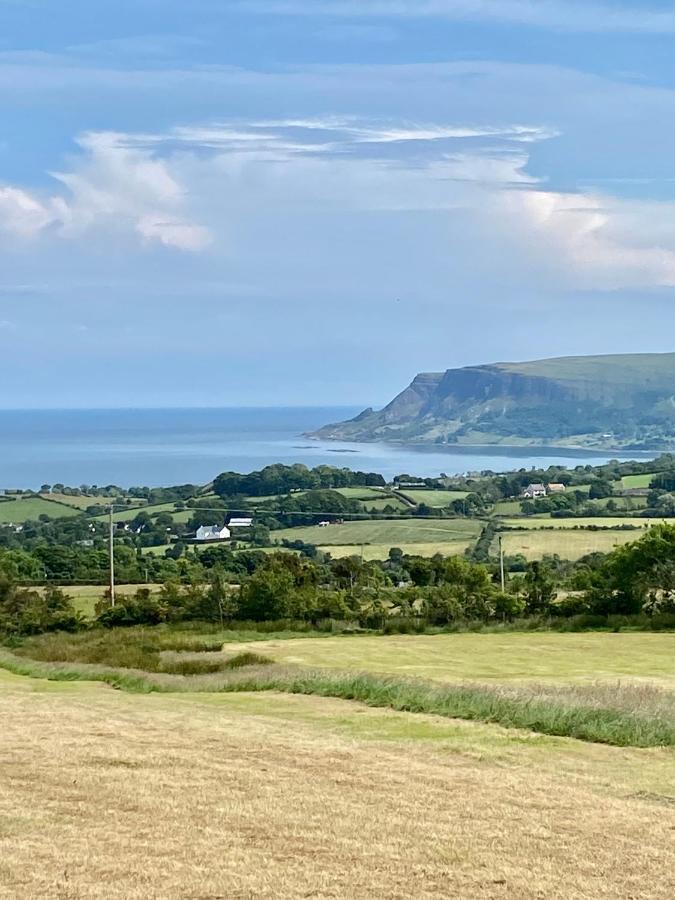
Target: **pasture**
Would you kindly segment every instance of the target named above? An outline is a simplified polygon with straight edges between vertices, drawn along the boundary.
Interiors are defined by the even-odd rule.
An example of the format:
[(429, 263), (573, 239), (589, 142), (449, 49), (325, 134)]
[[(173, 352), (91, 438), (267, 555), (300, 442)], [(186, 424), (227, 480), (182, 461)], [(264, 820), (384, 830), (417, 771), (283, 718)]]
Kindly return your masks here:
[(410, 507), (399, 497), (389, 495), (385, 495), (375, 499), (366, 499), (362, 501), (364, 509), (370, 512), (382, 512), (385, 508), (390, 507), (396, 511), (403, 512), (409, 511)]
[(623, 488), (648, 488), (655, 473), (640, 473), (642, 474), (626, 475), (621, 478), (621, 484)]
[(312, 638), (266, 642), (263, 653), (278, 662), (313, 667), (324, 667), (422, 677), (445, 681), (464, 680), (485, 682), (542, 681), (559, 683), (609, 681), (630, 678), (648, 681), (675, 690), (675, 635), (668, 633), (600, 633), (509, 632), (484, 634), (466, 633), (429, 635), (347, 636), (332, 639)]
[[(451, 897), (573, 900), (636, 897), (665, 900), (674, 894), (675, 767), (672, 749), (616, 748), (489, 725), (368, 707), (323, 697), (276, 694), (129, 694), (91, 683), (46, 682), (0, 672), (1, 755), (0, 790), (2, 892), (10, 897), (142, 898), (254, 897), (258, 898), (357, 897), (366, 900)], [(331, 648), (349, 641), (330, 640)]]
[(396, 492), (416, 505), (425, 504), (433, 508), (442, 508), (449, 507), (454, 501), (465, 499), (469, 493), (468, 491), (451, 490), (415, 489), (407, 489)]
[[(412, 543), (399, 543), (392, 545), (402, 550), (404, 554), (431, 557), (437, 554), (445, 556), (459, 555), (463, 554), (473, 541), (473, 538), (469, 541), (464, 537), (456, 540), (435, 541)], [(330, 554), (333, 558), (342, 558), (350, 556), (362, 556), (366, 561), (387, 559), (391, 547), (387, 544), (361, 545), (319, 545), (318, 549)]]
[[(99, 495), (74, 495), (51, 492), (47, 494), (41, 494), (40, 496), (46, 499), (50, 499), (79, 510), (84, 511), (90, 507), (95, 506), (109, 506), (111, 502), (116, 503), (126, 503), (128, 498), (120, 499)], [(139, 507), (145, 504), (144, 500), (137, 499), (131, 499), (129, 506)]]
[[(562, 529), (542, 530), (529, 529), (521, 531), (510, 531), (501, 533), (504, 552), (507, 556), (521, 554), (528, 560), (537, 560), (548, 555), (556, 555), (563, 559), (574, 561), (590, 553), (598, 552), (609, 553), (616, 547), (639, 539), (644, 532), (633, 530), (603, 530), (599, 531)], [(491, 548), (493, 555), (498, 554), (498, 544), (496, 538)]]
[(46, 515), (53, 519), (70, 517), (78, 515), (78, 509), (53, 501), (49, 501), (39, 496), (30, 495), (10, 500), (3, 500), (0, 504), (0, 525), (9, 523), (22, 524), (28, 521), (37, 521), (40, 515)]
[[(61, 589), (71, 598), (75, 609), (87, 618), (93, 618), (95, 605), (102, 597), (107, 589), (107, 585), (68, 585)], [(160, 590), (160, 585), (149, 584), (133, 585), (123, 585), (116, 585), (116, 596), (120, 601), (126, 596), (132, 595), (140, 588), (149, 588), (152, 592)]]
[[(126, 522), (131, 521), (137, 517), (140, 512), (147, 513), (151, 518), (163, 512), (167, 512), (174, 516), (178, 516), (179, 512), (175, 508), (174, 503), (165, 503), (152, 505), (134, 506), (113, 512), (113, 522)], [(91, 518), (94, 521), (108, 521), (108, 513)], [(187, 513), (189, 518), (192, 514), (192, 510), (184, 510), (179, 514)]]
[(466, 548), (476, 540), (483, 524), (476, 520), (452, 519), (415, 519), (351, 521), (326, 527), (312, 526), (276, 530), (272, 532), (272, 539), (279, 542), (284, 539), (293, 540), (301, 540), (321, 546), (329, 550), (334, 546), (346, 545), (352, 547), (363, 545), (378, 546), (386, 549), (387, 554), (390, 547), (412, 544), (442, 544), (449, 543), (456, 547), (460, 543)]
[[(624, 526), (631, 526), (638, 529), (643, 529), (663, 521), (659, 518), (633, 517), (611, 517), (599, 516), (597, 517), (546, 518), (532, 517), (525, 517), (513, 519), (504, 519), (502, 523), (505, 527), (524, 529), (539, 529), (543, 527), (555, 529), (576, 529), (593, 528), (620, 529)], [(638, 538), (641, 534), (637, 533), (634, 537)]]

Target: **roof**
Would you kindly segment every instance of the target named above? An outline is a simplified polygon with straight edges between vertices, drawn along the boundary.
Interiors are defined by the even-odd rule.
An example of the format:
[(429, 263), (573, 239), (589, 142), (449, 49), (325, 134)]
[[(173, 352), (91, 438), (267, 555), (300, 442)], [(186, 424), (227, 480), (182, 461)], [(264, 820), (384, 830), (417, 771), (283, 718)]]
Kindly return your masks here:
[(251, 517), (244, 517), (236, 518), (236, 517), (229, 520), (228, 525), (236, 527), (249, 527), (253, 521)]

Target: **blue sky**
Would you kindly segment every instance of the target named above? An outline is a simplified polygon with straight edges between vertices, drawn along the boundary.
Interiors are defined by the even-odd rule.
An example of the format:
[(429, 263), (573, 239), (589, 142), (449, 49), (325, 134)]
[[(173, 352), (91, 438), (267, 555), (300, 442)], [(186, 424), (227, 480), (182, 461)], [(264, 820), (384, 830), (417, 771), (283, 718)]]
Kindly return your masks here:
[(416, 372), (500, 360), (583, 353), (670, 351), (675, 330), (675, 3), (548, 0), (179, 0), (0, 0), (0, 407), (377, 404), (388, 401)]

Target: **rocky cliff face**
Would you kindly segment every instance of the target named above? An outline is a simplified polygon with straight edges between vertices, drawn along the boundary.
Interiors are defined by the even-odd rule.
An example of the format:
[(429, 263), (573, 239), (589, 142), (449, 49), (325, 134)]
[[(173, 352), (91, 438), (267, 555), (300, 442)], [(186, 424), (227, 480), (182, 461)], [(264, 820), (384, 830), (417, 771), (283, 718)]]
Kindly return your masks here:
[(380, 411), (367, 410), (348, 422), (325, 426), (314, 435), (322, 438), (350, 440), (398, 440), (443, 443), (607, 443), (611, 437), (614, 444), (670, 439), (675, 428), (675, 354), (582, 357), (517, 364), (498, 363), (417, 375), (409, 386)]

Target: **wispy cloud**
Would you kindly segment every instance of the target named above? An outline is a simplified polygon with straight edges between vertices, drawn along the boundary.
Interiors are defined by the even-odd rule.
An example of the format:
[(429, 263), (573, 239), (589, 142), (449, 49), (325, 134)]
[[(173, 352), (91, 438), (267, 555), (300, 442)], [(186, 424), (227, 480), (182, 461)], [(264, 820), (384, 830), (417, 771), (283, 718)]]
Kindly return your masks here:
[(266, 154), (279, 158), (290, 158), (295, 155), (338, 154), (377, 156), (378, 145), (401, 145), (400, 151), (402, 155), (432, 154), (434, 158), (457, 142), (485, 139), (507, 146), (545, 141), (559, 134), (550, 127), (515, 124), (497, 125), (445, 124), (405, 122), (351, 117), (326, 116), (243, 122), (214, 122), (206, 124), (174, 127), (166, 133), (117, 135), (116, 141), (131, 147), (181, 146), (215, 151)]
[(242, 10), (301, 16), (325, 16), (358, 18), (371, 17), (384, 18), (414, 18), (435, 17), (454, 21), (493, 22), (584, 32), (618, 31), (652, 33), (675, 33), (675, 9), (658, 9), (654, 5), (636, 3), (632, 6), (616, 3), (580, 2), (576, 0), (246, 0), (240, 4)]
[(79, 152), (54, 177), (61, 189), (48, 196), (13, 185), (0, 188), (0, 228), (24, 240), (44, 236), (83, 242), (101, 230), (108, 236), (133, 234), (140, 241), (185, 251), (201, 251), (214, 239), (223, 247), (232, 234), (245, 258), (255, 259), (259, 253), (240, 236), (241, 223), (283, 222), (346, 215), (351, 223), (365, 215), (392, 216), (441, 212), (462, 231), (461, 222), (472, 221), (487, 255), (498, 260), (500, 255), (574, 286), (601, 289), (675, 284), (675, 203), (622, 200), (592, 189), (566, 193), (546, 188), (545, 178), (527, 171), (535, 143), (552, 139), (557, 133), (551, 126), (515, 124), (491, 125), (397, 121), (348, 116), (322, 116), (182, 125), (157, 133), (93, 132), (78, 137)]

